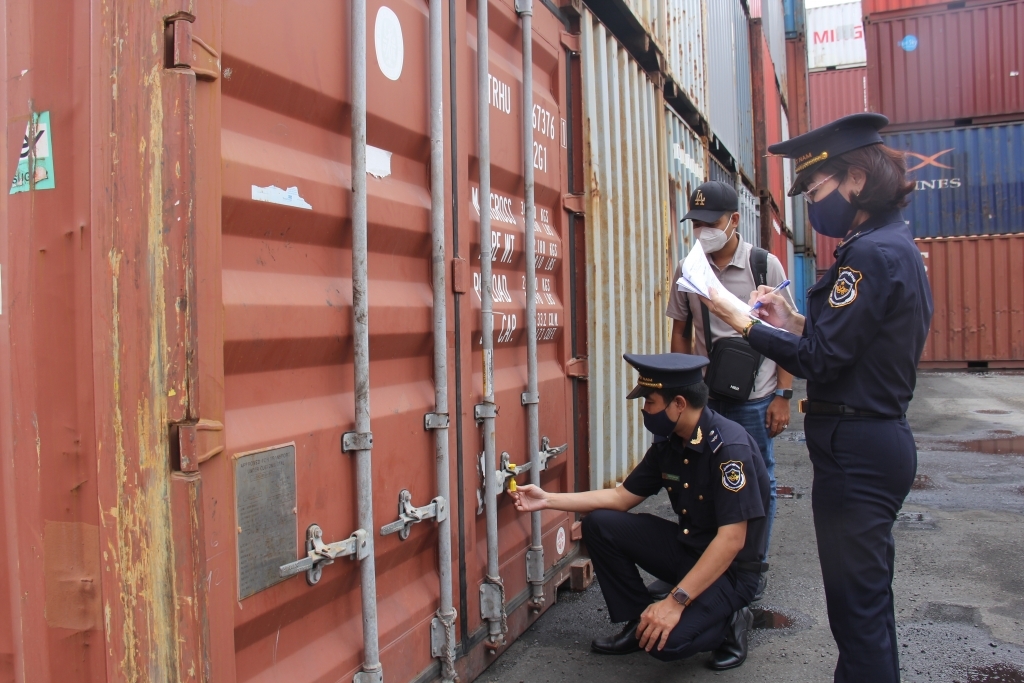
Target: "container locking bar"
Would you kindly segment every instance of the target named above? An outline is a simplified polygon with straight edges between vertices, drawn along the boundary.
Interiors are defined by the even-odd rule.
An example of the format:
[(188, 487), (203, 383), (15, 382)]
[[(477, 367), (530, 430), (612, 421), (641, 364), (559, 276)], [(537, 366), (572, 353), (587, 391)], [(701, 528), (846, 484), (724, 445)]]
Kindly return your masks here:
[(286, 578), (305, 572), (307, 583), (311, 586), (317, 584), (322, 574), (322, 568), (340, 557), (347, 557), (351, 559), (362, 560), (368, 556), (367, 532), (359, 528), (347, 539), (328, 544), (323, 543), (323, 530), (316, 524), (312, 524), (307, 528), (306, 543), (307, 557), (279, 567), (279, 577)]
[[(495, 472), (495, 480), (497, 487), (505, 491), (510, 490), (510, 481), (515, 477), (532, 469), (534, 462), (528, 462), (521, 464), (515, 464), (510, 462), (511, 455), (506, 451), (502, 451), (500, 465)], [(565, 452), (568, 447), (567, 443), (557, 447), (550, 447), (550, 439), (546, 436), (541, 439), (541, 448), (539, 452), (539, 460), (542, 471), (547, 469), (549, 461)], [(478, 471), (481, 483), (477, 491), (477, 514), (481, 514), (484, 509), (484, 493), (486, 484), (485, 477), (484, 453), (482, 451), (478, 457)]]
[(409, 536), (412, 526), (417, 523), (429, 519), (435, 519), (440, 523), (448, 517), (446, 502), (441, 496), (435, 498), (427, 505), (417, 508), (412, 506), (412, 494), (407, 490), (403, 489), (399, 494), (399, 519), (380, 528), (380, 535), (385, 536), (398, 532), (401, 540), (406, 540)]

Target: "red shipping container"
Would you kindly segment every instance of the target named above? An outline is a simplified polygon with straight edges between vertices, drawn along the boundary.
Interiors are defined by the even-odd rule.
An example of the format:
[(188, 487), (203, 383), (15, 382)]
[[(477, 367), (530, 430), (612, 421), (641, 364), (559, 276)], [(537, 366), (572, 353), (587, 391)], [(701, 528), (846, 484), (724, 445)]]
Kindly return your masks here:
[[(776, 84), (774, 69), (760, 19), (751, 19), (750, 24), (755, 160), (755, 185), (761, 198), (769, 196), (784, 218), (785, 195), (783, 170), (781, 157), (768, 156), (767, 147), (782, 140), (782, 100)], [(768, 240), (765, 226), (767, 221), (762, 220), (762, 240)]]
[(799, 38), (786, 40), (788, 95), (789, 134), (791, 138), (810, 130), (809, 87), (808, 82), (806, 41), (802, 34)]
[(1024, 114), (1024, 42), (1024, 0), (960, 8), (959, 9), (931, 8), (908, 13), (867, 18), (866, 29), (869, 106), (871, 110), (885, 114), (896, 127), (902, 124), (946, 126), (983, 122), (994, 117), (1015, 117)]
[[(931, 7), (942, 7), (950, 4), (950, 0), (862, 0), (862, 16), (872, 16), (880, 13)], [(1004, 1), (1002, 0), (975, 0), (977, 1), (959, 4), (973, 6)]]
[(810, 103), (811, 128), (817, 128), (846, 115), (867, 111), (867, 67), (813, 72), (808, 75), (808, 92)]
[(928, 340), (921, 361), (921, 367), (1024, 367), (1024, 271), (1019, 267), (1024, 261), (1024, 234), (923, 239), (916, 241), (925, 263), (934, 298), (934, 315)]
[[(867, 111), (866, 89), (867, 71), (865, 67), (814, 72), (808, 74), (808, 84), (811, 124), (812, 129), (822, 126), (840, 117), (860, 112)], [(815, 234), (816, 270), (820, 273), (828, 269), (835, 261), (833, 253), (840, 240)]]

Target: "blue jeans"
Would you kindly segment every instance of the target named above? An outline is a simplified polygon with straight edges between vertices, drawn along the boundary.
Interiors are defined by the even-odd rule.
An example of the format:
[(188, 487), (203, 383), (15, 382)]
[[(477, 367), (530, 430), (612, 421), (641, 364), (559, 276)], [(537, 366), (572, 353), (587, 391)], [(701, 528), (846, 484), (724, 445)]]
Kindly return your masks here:
[(769, 477), (771, 490), (770, 505), (767, 515), (766, 545), (765, 554), (766, 560), (770, 546), (773, 524), (777, 507), (777, 499), (774, 456), (773, 451), (773, 439), (769, 437), (765, 424), (767, 410), (775, 397), (773, 393), (765, 398), (742, 402), (724, 401), (709, 398), (708, 405), (712, 410), (744, 427), (758, 445)]

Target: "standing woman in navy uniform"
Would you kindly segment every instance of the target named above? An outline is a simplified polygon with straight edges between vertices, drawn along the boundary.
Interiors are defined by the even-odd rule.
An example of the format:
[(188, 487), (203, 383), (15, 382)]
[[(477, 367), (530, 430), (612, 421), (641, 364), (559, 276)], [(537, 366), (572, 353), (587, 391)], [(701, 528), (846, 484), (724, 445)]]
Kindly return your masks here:
[(808, 293), (806, 319), (791, 308), (782, 297), (761, 286), (755, 296), (763, 303), (757, 314), (778, 330), (725, 306), (715, 292), (710, 305), (714, 313), (746, 337), (753, 348), (798, 377), (806, 378), (808, 400), (801, 402), (807, 443), (814, 471), (812, 507), (830, 624), (840, 652), (834, 678), (837, 683), (898, 683), (900, 677), (892, 588), (895, 548), (891, 528), (915, 477), (917, 459), (915, 441), (905, 417), (916, 384), (916, 370), (929, 330), (933, 305), (922, 257), (900, 212), (914, 186), (907, 180), (904, 156), (884, 146), (878, 131), (889, 122), (879, 114), (859, 114), (843, 118), (768, 149), (771, 153), (795, 159), (797, 176), (789, 195), (804, 194), (812, 227), (820, 234), (843, 239), (836, 251), (836, 263)]

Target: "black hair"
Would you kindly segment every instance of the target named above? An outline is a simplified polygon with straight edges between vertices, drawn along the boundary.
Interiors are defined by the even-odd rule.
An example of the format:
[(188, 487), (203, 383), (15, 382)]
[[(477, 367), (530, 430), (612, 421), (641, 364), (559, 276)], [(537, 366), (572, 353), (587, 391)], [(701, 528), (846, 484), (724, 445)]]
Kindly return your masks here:
[(905, 154), (879, 143), (855, 149), (807, 170), (797, 176), (794, 185), (805, 190), (813, 175), (819, 172), (826, 175), (835, 175), (842, 183), (853, 166), (860, 169), (866, 174), (866, 182), (861, 192), (851, 197), (850, 202), (854, 207), (871, 215), (883, 214), (909, 205), (907, 197), (914, 189), (916, 183), (908, 181)]
[(707, 385), (701, 381), (687, 386), (670, 388), (656, 389), (651, 392), (660, 395), (668, 404), (677, 396), (682, 396), (690, 408), (703, 408), (707, 403), (709, 392)]

